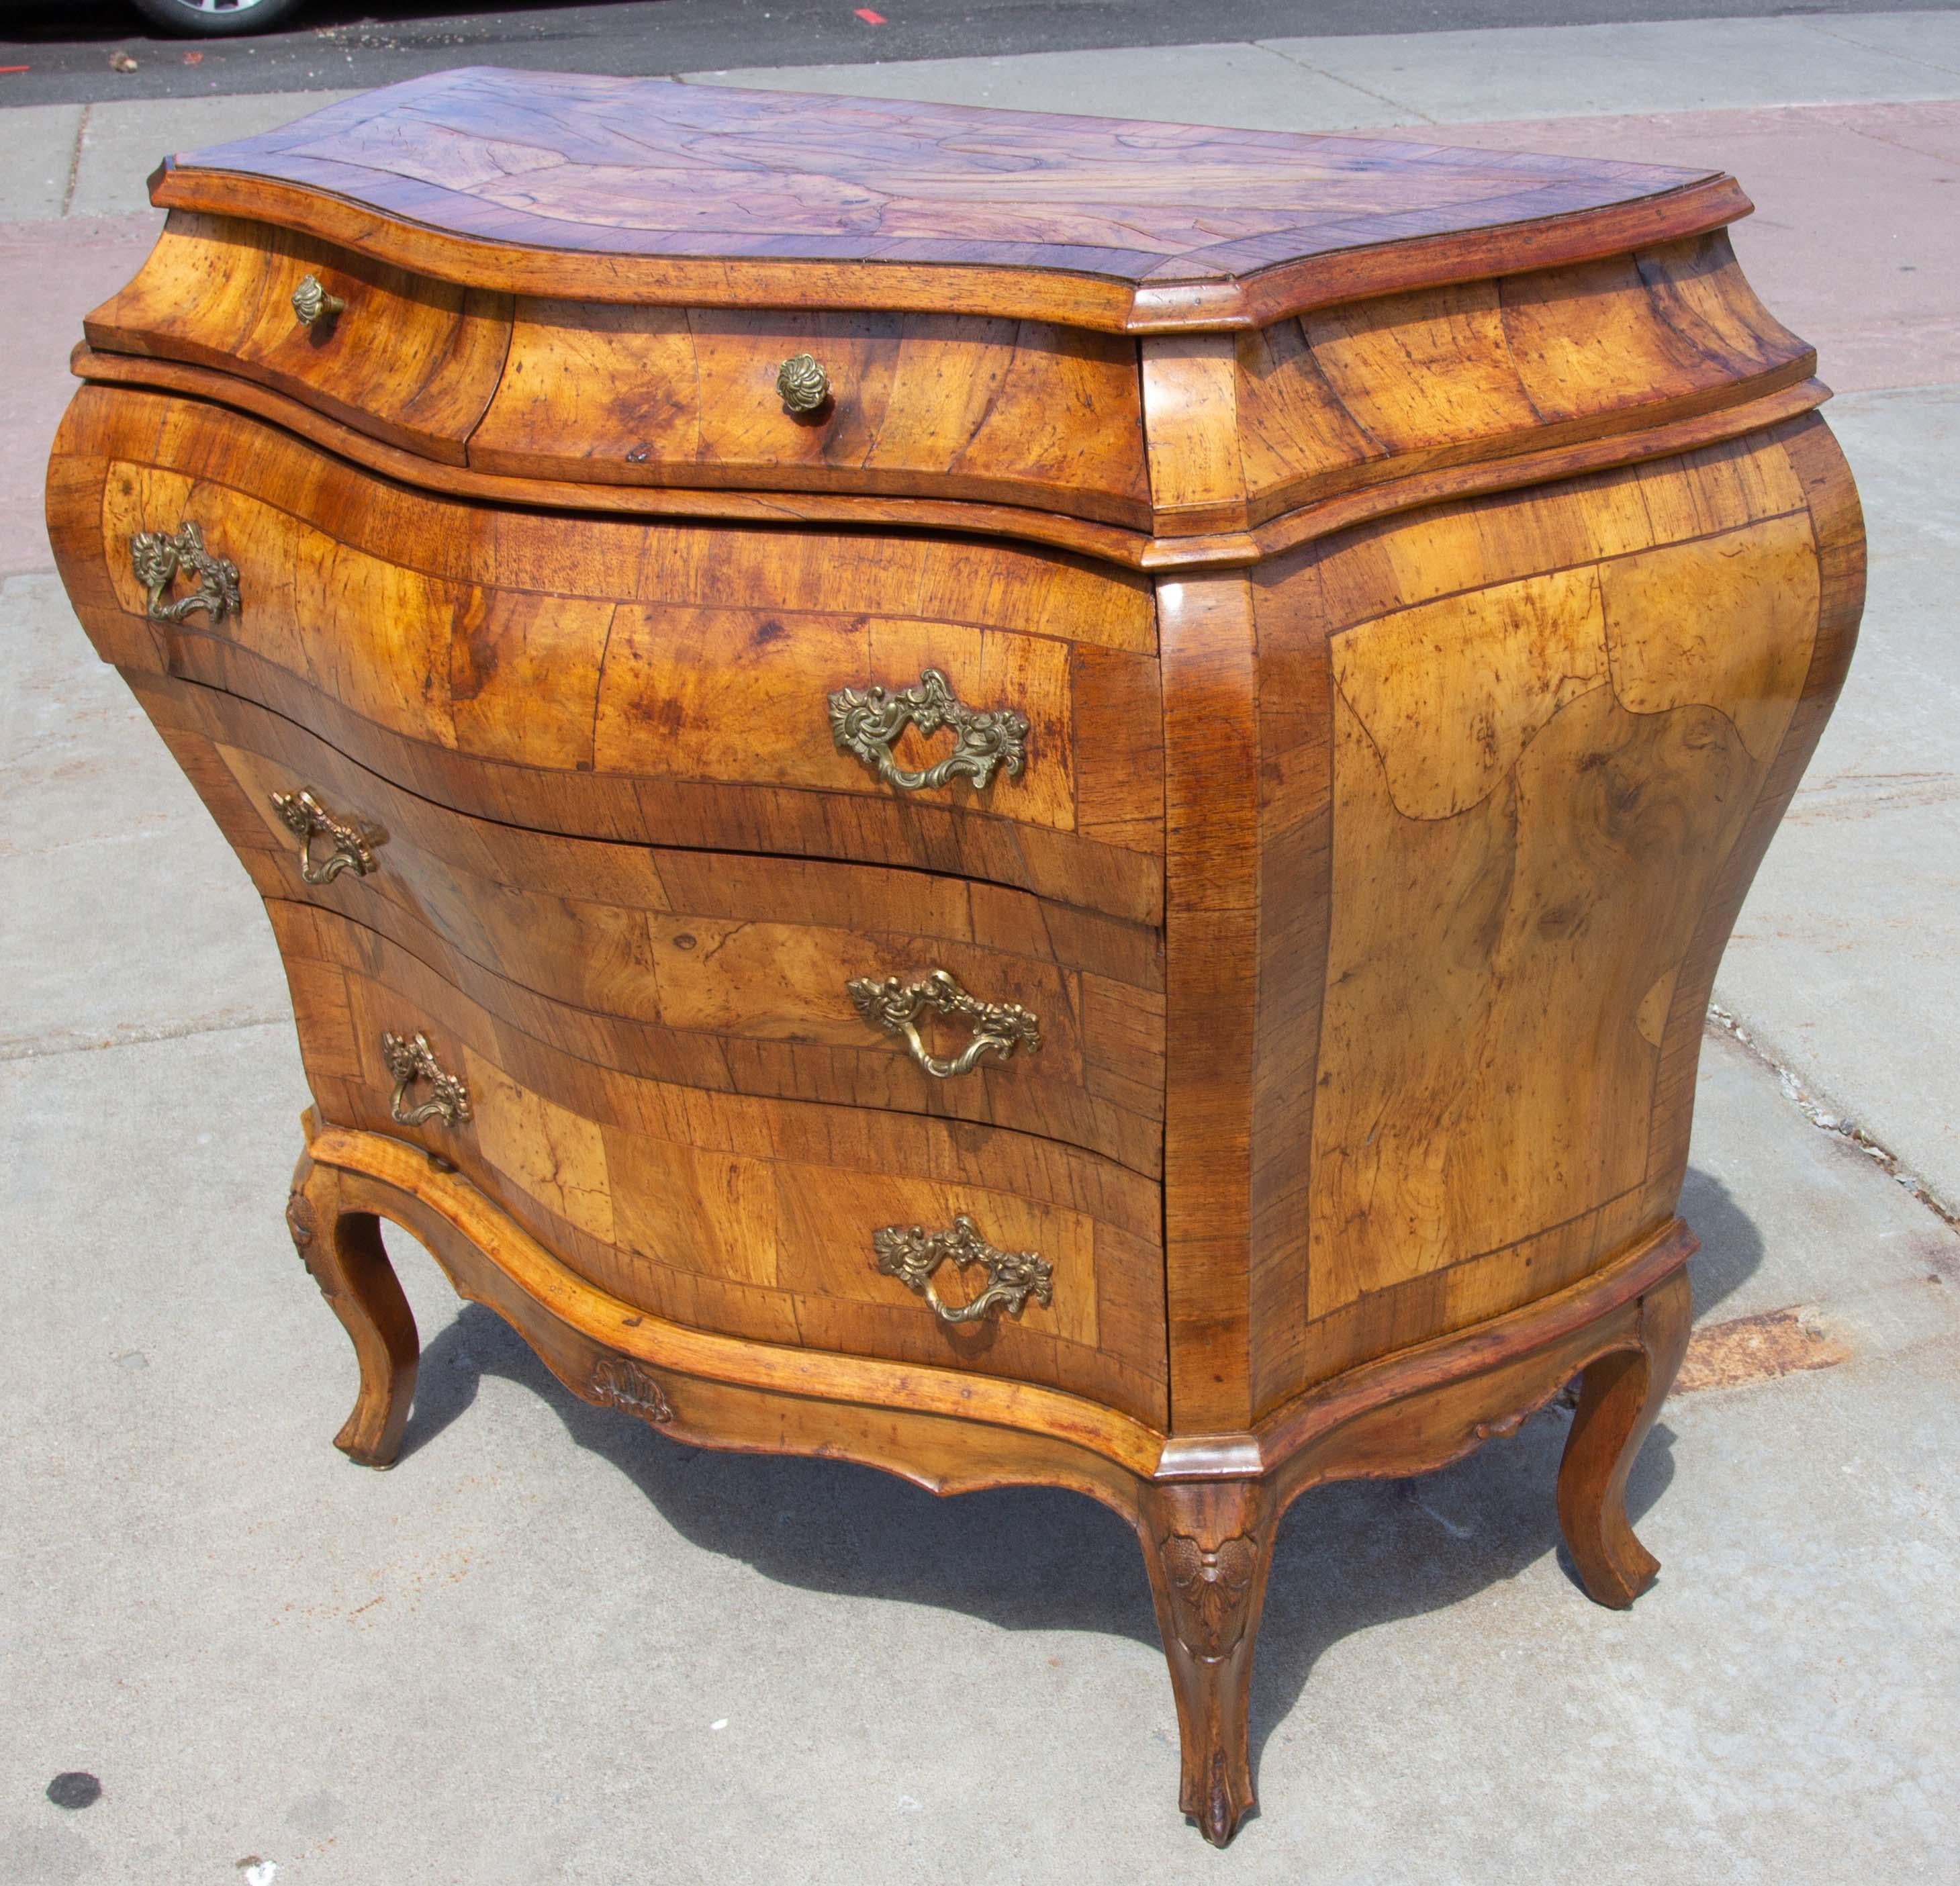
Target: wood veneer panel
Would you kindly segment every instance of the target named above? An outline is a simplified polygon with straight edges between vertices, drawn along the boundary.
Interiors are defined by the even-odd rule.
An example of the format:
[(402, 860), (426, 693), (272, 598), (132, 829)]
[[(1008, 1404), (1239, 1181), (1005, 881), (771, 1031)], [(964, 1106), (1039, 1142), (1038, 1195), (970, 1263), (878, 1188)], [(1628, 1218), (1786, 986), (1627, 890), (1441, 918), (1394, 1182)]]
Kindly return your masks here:
[[(1668, 1111), (1669, 1036), (1681, 1023), (1681, 987), (1733, 920), (1730, 879), (1811, 669), (1819, 617), (1817, 539), (1789, 453), (1774, 436), (1551, 491), (1434, 513), (1330, 542), (1294, 566), (1295, 609), (1325, 623), (1332, 687), (1331, 924), (1312, 1108), (1306, 1380), (1502, 1310), (1564, 1283), (1672, 1211), (1675, 1191), (1650, 1185), (1649, 1121)], [(1688, 1000), (1698, 1029), (1707, 983)]]
[(1232, 337), (1223, 333), (1151, 339), (1141, 343), (1142, 381), (1152, 492), (1160, 528), (1195, 533), (1241, 530), (1249, 522)]
[(215, 487), (235, 489), (269, 510), (305, 520), (343, 545), (430, 580), (574, 597), (919, 618), (1015, 632), (1052, 634), (1058, 621), (1072, 643), (1144, 653), (1155, 651), (1151, 586), (1147, 577), (1065, 553), (963, 536), (943, 537), (877, 530), (805, 531), (738, 524), (724, 530), (600, 516), (571, 520), (511, 506), (457, 502), (370, 472), (244, 415), (200, 402), (138, 390), (84, 387), (68, 413), (59, 451), (69, 460), (120, 456)]
[[(385, 476), (449, 495), (552, 510), (854, 528), (895, 525), (950, 533), (975, 533), (1052, 545), (1129, 568), (1143, 568), (1151, 540), (1142, 532), (1021, 507), (918, 495), (892, 498), (850, 493), (740, 491), (725, 486), (656, 486), (523, 477), (444, 465), (377, 441), (326, 417), (313, 408), (228, 374), (167, 361), (96, 351), (83, 342), (71, 355), (72, 371), (91, 382), (184, 394), (257, 417)], [(1196, 554), (1216, 557), (1216, 548), (1199, 545)]]
[[(460, 1291), (504, 1315), (574, 1391), (590, 1397), (597, 1364), (631, 1356), (650, 1363), (680, 1399), (671, 1426), (676, 1436), (708, 1446), (784, 1450), (861, 1461), (944, 1493), (1007, 1484), (1035, 1468), (1128, 1514), (1134, 1501), (1134, 1474), (1150, 1473), (1160, 1455), (1161, 1435), (1137, 1421), (1083, 1398), (953, 1369), (892, 1363), (727, 1338), (647, 1315), (580, 1278), (473, 1185), (398, 1138), (325, 1124), (316, 1108), (304, 1115), (309, 1167), (300, 1175), (320, 1225), (366, 1206), (402, 1226), (433, 1253)], [(317, 1183), (320, 1171), (332, 1173), (333, 1197)], [(303, 1253), (320, 1265), (310, 1231)]]
[[(574, 1058), (485, 1010), (414, 956), (336, 914), (275, 900), (267, 905), (287, 962), (313, 965), (293, 984), (303, 1049), (320, 1106), (336, 1123), (410, 1137), (438, 1150), (598, 1287), (651, 1312), (728, 1334), (959, 1367), (1068, 1388), (1160, 1424), (1163, 1404), (1157, 1189), (1108, 1162), (1026, 1135), (829, 1105), (758, 1100), (673, 1086)], [(1055, 1304), (966, 1333), (938, 1325), (924, 1302), (874, 1269), (869, 1234), (880, 1223), (943, 1223), (963, 1209), (1003, 1248), (1039, 1249), (1055, 1264)], [(461, 1129), (402, 1128), (390, 1122), (379, 1034), (421, 1029), (469, 1083), (474, 1121)]]
[(789, 94), (479, 68), (438, 75), (334, 106), (278, 131), (167, 164), (152, 183), (158, 204), (253, 215), (362, 243), (391, 261), (515, 292), (653, 304), (859, 307), (1029, 318), (1136, 331), (1268, 322), (1304, 307), (1469, 275), (1496, 275), (1701, 232), (1748, 210), (1731, 180), (1710, 173), (1520, 154)]

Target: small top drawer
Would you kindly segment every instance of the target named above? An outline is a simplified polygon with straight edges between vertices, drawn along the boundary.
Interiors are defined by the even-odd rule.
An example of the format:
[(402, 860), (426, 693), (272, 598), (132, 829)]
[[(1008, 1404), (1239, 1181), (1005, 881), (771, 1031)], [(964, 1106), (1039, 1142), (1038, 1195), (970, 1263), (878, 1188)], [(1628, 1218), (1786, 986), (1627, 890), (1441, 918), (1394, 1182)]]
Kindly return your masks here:
[(510, 296), (427, 278), (300, 234), (245, 221), (176, 211), (142, 271), (125, 289), (86, 318), (90, 345), (105, 351), (178, 360), (236, 374), (298, 399), (364, 433), (434, 460), (463, 465), (467, 440), (495, 393), (508, 347), (512, 318)]
[(1017, 504), (1145, 530), (1152, 521), (1135, 342), (1040, 321), (970, 316), (646, 307), (519, 298), (508, 364), (494, 399), (468, 449), (471, 466), (490, 472), (597, 482), (916, 495)]

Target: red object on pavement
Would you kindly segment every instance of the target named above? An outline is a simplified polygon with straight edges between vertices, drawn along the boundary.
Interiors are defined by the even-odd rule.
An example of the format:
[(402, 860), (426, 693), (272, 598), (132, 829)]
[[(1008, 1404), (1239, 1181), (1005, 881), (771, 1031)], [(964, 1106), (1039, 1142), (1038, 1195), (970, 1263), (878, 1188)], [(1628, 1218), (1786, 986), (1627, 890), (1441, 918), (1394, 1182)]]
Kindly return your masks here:
[(877, 25), (887, 23), (885, 17), (868, 8), (860, 7), (853, 9), (855, 16), (868, 24)]
[(31, 66), (25, 65), (18, 65), (0, 67), (0, 74), (19, 73), (27, 72), (31, 70)]

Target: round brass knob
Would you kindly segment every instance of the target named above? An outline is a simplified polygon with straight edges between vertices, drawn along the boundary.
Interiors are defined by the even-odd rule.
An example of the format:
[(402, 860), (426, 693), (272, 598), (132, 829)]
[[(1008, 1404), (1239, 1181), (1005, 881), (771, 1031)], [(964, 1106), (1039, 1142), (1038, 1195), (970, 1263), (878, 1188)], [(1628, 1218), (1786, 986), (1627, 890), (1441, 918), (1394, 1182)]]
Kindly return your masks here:
[(317, 278), (309, 273), (304, 278), (291, 296), (291, 301), (295, 316), (301, 325), (310, 328), (323, 319), (329, 320), (345, 310), (347, 304), (342, 298), (327, 292)]
[(777, 376), (776, 386), (786, 409), (794, 414), (814, 413), (831, 398), (831, 386), (825, 368), (810, 354), (804, 351), (782, 361)]

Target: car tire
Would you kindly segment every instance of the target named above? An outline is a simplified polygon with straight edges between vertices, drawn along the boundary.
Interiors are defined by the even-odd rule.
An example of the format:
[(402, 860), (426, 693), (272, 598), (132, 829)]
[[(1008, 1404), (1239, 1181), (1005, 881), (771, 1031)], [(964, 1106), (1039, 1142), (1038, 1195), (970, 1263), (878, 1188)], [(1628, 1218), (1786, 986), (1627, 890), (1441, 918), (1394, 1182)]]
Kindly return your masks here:
[(173, 35), (199, 37), (238, 36), (266, 31), (286, 22), (298, 12), (306, 0), (129, 0), (135, 9), (158, 27)]

